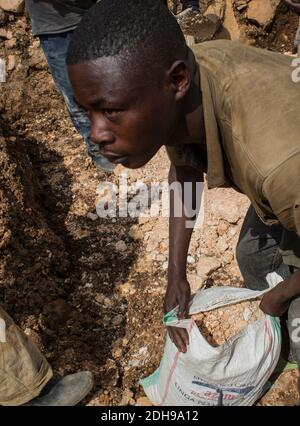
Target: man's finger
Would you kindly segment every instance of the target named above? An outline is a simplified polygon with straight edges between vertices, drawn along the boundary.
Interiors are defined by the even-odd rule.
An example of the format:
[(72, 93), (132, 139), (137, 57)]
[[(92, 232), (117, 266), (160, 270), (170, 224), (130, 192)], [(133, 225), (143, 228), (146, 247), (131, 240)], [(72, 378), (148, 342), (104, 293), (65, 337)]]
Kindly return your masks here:
[(180, 330), (182, 339), (186, 345), (186, 347), (189, 343), (189, 337), (188, 333), (186, 329), (178, 329)]
[(177, 334), (176, 333), (176, 328), (172, 327), (168, 327), (168, 331), (170, 338), (173, 343), (177, 348), (178, 350), (182, 351), (182, 349), (185, 349), (181, 347), (183, 346), (181, 340), (182, 339), (179, 339)]
[(179, 304), (179, 308), (178, 315), (179, 319), (184, 319), (188, 318), (189, 310), (189, 303), (190, 299), (189, 295), (185, 295), (187, 296), (184, 296), (182, 300), (181, 300)]
[(176, 332), (174, 332), (174, 342), (176, 346), (180, 352), (185, 353), (186, 351), (186, 346), (182, 339), (181, 338), (180, 334), (179, 334)]
[(169, 327), (169, 334), (172, 341), (181, 352), (186, 352), (188, 341), (189, 343), (188, 335), (185, 329), (172, 327)]
[(174, 331), (175, 338), (177, 343), (178, 343), (178, 346), (177, 346), (181, 352), (185, 353), (187, 349), (187, 344), (185, 340), (184, 329), (177, 328), (176, 331)]

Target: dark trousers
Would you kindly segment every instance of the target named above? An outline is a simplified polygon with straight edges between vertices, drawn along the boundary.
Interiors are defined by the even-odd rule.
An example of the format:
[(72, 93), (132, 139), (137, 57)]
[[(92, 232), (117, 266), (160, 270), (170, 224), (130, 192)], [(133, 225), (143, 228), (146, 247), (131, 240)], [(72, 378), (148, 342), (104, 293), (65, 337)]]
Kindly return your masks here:
[[(236, 251), (237, 262), (243, 276), (244, 282), (246, 287), (254, 290), (263, 290), (269, 287), (266, 277), (270, 272), (276, 272), (284, 279), (289, 277), (297, 268), (289, 266), (284, 264), (279, 250), (279, 246), (282, 236), (283, 230), (282, 226), (278, 225), (266, 226), (260, 219), (256, 213), (254, 208), (250, 206), (245, 218), (241, 231)], [(291, 301), (287, 316), (287, 328), (289, 333), (291, 352), (300, 369), (300, 296)], [(300, 379), (299, 381), (299, 393), (300, 391)]]
[(191, 8), (197, 10), (199, 10), (199, 1), (197, 0), (181, 0), (182, 6), (183, 6), (183, 10), (188, 9), (186, 8)]

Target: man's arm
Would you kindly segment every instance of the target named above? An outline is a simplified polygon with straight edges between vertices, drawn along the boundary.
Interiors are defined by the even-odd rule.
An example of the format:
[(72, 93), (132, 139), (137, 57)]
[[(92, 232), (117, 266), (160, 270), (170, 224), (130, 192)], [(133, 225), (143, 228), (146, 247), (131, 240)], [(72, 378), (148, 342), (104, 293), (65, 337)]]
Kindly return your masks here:
[[(195, 222), (200, 208), (201, 196), (203, 185), (203, 172), (192, 167), (171, 165), (169, 175), (169, 185), (179, 189), (178, 193), (171, 191), (170, 196), (169, 253), (168, 284), (164, 306), (165, 314), (179, 304), (179, 319), (187, 318), (191, 292), (186, 273), (186, 265), (189, 245), (193, 229), (191, 222)], [(188, 335), (186, 330), (177, 328), (168, 327), (170, 337), (180, 351), (185, 352), (188, 341)], [(184, 184), (189, 182), (190, 187), (184, 191)], [(191, 209), (198, 212), (191, 217)], [(176, 217), (177, 213), (182, 213), (180, 217)], [(199, 182), (201, 185), (201, 190), (199, 187)]]
[[(271, 208), (283, 228), (294, 233), (295, 237), (290, 242), (286, 241), (284, 245), (284, 251), (291, 249), (294, 253), (295, 257), (299, 258), (300, 236), (300, 218), (299, 169), (300, 153), (296, 153), (287, 160), (282, 166), (277, 168), (265, 181), (263, 185), (263, 193)], [(292, 299), (300, 295), (300, 272), (299, 270), (280, 283), (273, 289), (266, 293), (261, 303), (261, 308), (265, 313), (275, 316), (280, 316), (287, 310)]]
[(290, 277), (279, 283), (276, 287), (265, 294), (261, 302), (260, 307), (266, 314), (273, 316), (282, 316), (286, 312), (289, 307), (290, 303), (295, 297), (300, 296), (300, 270), (296, 271), (298, 272), (293, 273)]

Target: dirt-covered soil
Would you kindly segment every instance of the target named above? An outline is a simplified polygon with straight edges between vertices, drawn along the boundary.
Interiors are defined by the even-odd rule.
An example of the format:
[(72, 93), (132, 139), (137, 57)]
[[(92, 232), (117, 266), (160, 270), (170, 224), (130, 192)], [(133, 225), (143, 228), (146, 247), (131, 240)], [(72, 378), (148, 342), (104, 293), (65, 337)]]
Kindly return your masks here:
[[(166, 283), (166, 269), (168, 253), (167, 217), (118, 218), (102, 219), (96, 216), (97, 185), (106, 181), (118, 184), (123, 169), (119, 166), (113, 175), (107, 175), (94, 167), (86, 155), (82, 140), (73, 129), (62, 100), (56, 90), (37, 40), (32, 39), (29, 22), (24, 14), (0, 13), (0, 57), (6, 57), (8, 73), (7, 83), (0, 83), (0, 300), (4, 308), (41, 349), (52, 366), (56, 377), (87, 368), (95, 374), (95, 387), (84, 403), (90, 405), (147, 404), (138, 380), (154, 371), (158, 367), (163, 349), (165, 332), (162, 322), (162, 306)], [(221, 285), (243, 286), (235, 258), (235, 247), (245, 212), (250, 202), (245, 197), (230, 190), (217, 189), (205, 192), (203, 226), (194, 233), (188, 260), (189, 279), (193, 290), (206, 286)], [(247, 35), (248, 43), (290, 53), (298, 19), (280, 5), (273, 22), (264, 29), (246, 21), (244, 15), (234, 10), (239, 28), (255, 26), (255, 31)], [(297, 398), (296, 385), (297, 371), (281, 374), (276, 386), (262, 401), (261, 405), (293, 405)], [(140, 178), (149, 185), (154, 179), (160, 183), (166, 179), (169, 163), (163, 149), (143, 170), (128, 171), (128, 184), (135, 184)], [(217, 37), (222, 35), (222, 28), (218, 28)]]
[(240, 333), (243, 329), (259, 320), (263, 315), (262, 311), (259, 308), (260, 300), (255, 300), (251, 301), (242, 302), (209, 311), (196, 314), (191, 317), (196, 323), (201, 333), (210, 344), (211, 346), (216, 347), (222, 345), (230, 339)]

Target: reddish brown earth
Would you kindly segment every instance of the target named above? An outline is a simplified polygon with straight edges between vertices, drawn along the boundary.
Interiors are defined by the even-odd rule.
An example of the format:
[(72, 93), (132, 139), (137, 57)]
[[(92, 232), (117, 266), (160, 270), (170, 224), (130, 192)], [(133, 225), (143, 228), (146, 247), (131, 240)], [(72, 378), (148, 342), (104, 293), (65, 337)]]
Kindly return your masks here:
[[(165, 332), (162, 323), (162, 305), (166, 282), (166, 270), (168, 239), (167, 218), (111, 219), (92, 220), (88, 213), (95, 213), (96, 190), (98, 183), (108, 180), (117, 184), (122, 167), (111, 177), (96, 170), (87, 157), (81, 139), (73, 129), (62, 101), (55, 88), (37, 40), (32, 39), (29, 22), (24, 14), (0, 13), (0, 57), (6, 57), (9, 66), (7, 83), (0, 83), (0, 166), (0, 300), (5, 309), (42, 350), (58, 376), (88, 368), (95, 374), (95, 388), (84, 403), (92, 405), (146, 404), (138, 398), (145, 396), (138, 382), (140, 378), (152, 373), (159, 364), (162, 352)], [(192, 288), (217, 285), (243, 285), (235, 259), (234, 249), (245, 212), (249, 203), (245, 197), (230, 190), (217, 189), (205, 193), (205, 207), (204, 226), (195, 232), (192, 240), (188, 268)], [(288, 52), (292, 50), (292, 42), (297, 25), (297, 18), (280, 5), (272, 22), (264, 29), (247, 21), (243, 14), (234, 9), (234, 16), (243, 34), (243, 41), (262, 47)], [(295, 403), (297, 371), (281, 374), (276, 388), (263, 399), (262, 405), (289, 405)], [(150, 184), (154, 176), (159, 182), (167, 178), (168, 161), (163, 150), (144, 169), (127, 173), (132, 184), (140, 178)], [(224, 29), (220, 28), (214, 37), (221, 37)]]

